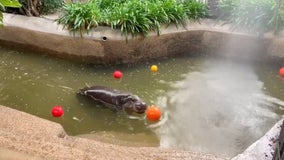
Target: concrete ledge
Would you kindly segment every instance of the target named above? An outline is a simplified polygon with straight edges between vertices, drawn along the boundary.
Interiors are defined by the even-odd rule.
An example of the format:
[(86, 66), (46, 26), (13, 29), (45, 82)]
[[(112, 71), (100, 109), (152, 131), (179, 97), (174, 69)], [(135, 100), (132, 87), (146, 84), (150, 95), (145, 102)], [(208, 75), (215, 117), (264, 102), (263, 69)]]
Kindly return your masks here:
[[(2, 106), (0, 106), (0, 115), (1, 119), (0, 126), (0, 154), (4, 152), (6, 153), (0, 156), (9, 159), (9, 158), (14, 160), (33, 159), (37, 160), (41, 159), (54, 160), (80, 160), (87, 159), (89, 160), (94, 159), (98, 160), (99, 159), (105, 160), (110, 159), (137, 159), (141, 160), (148, 159), (177, 159), (200, 160), (223, 160), (226, 158), (222, 158), (208, 154), (197, 153), (186, 151), (178, 151), (167, 149), (163, 149), (152, 147), (132, 147), (120, 146), (113, 144), (109, 144), (87, 139), (76, 137), (68, 136), (60, 125), (56, 123), (22, 112)], [(21, 155), (21, 157), (16, 157), (14, 156)]]
[(284, 58), (284, 44), (284, 38), (271, 36), (261, 39), (257, 37), (243, 33), (231, 32), (227, 26), (216, 25), (212, 20), (205, 20), (200, 23), (188, 23), (185, 28), (181, 27), (170, 26), (162, 29), (162, 33), (159, 37), (154, 33), (150, 33), (148, 37), (144, 38), (140, 36), (134, 38), (130, 37), (127, 43), (119, 30), (111, 30), (107, 27), (99, 27), (92, 30), (89, 34), (79, 35), (73, 35), (66, 30), (63, 30), (62, 26), (58, 26), (53, 19), (21, 16), (22, 15), (4, 14), (4, 27), (0, 29), (0, 41), (1, 45), (6, 45), (17, 48), (39, 53), (56, 55), (56, 56), (75, 60), (88, 63), (103, 64), (133, 63), (145, 60), (162, 57), (170, 55), (183, 54), (203, 54), (203, 53), (228, 55), (238, 57), (261, 57), (266, 56)]
[(233, 158), (232, 160), (272, 160), (274, 151), (275, 151), (276, 145), (276, 144), (279, 140), (279, 136), (282, 124), (283, 124), (283, 119), (282, 119), (276, 123), (264, 136), (250, 146), (242, 153)]

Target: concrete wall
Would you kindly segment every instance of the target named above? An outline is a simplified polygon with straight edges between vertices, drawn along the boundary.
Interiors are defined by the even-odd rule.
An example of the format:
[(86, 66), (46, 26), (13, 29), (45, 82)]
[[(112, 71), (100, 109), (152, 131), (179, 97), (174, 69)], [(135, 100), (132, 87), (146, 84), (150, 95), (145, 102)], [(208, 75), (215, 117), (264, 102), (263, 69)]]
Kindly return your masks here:
[(193, 55), (206, 53), (243, 58), (262, 58), (266, 57), (273, 58), (280, 60), (284, 58), (284, 37), (272, 37), (260, 38), (247, 34), (232, 32), (225, 26), (216, 25), (213, 21), (205, 21), (201, 23), (188, 23), (186, 28), (181, 27), (177, 28), (173, 26), (162, 29), (162, 33), (159, 37), (155, 33), (151, 33), (145, 38), (139, 36), (134, 38), (129, 37), (128, 43), (118, 30), (111, 30), (107, 27), (99, 27), (93, 30), (89, 34), (79, 35), (73, 35), (56, 24), (52, 19), (33, 17), (27, 17), (18, 15), (4, 14), (4, 27), (0, 29), (0, 44), (38, 53), (50, 54), (69, 59), (90, 63), (116, 64), (123, 63), (133, 63), (141, 61), (170, 55), (183, 54), (188, 54)]

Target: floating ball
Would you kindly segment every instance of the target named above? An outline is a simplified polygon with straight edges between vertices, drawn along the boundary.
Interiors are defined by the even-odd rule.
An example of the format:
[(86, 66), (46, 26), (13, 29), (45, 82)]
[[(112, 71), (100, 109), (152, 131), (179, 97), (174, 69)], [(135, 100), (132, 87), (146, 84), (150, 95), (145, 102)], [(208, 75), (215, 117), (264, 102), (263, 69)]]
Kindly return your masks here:
[(147, 119), (151, 120), (152, 121), (156, 121), (160, 120), (161, 114), (161, 112), (159, 108), (155, 106), (153, 106), (149, 107), (146, 111), (146, 115)]
[(153, 72), (157, 72), (158, 70), (158, 69), (157, 65), (152, 65), (151, 68), (152, 73)]
[(114, 78), (118, 79), (122, 78), (123, 75), (122, 72), (117, 70), (118, 71), (114, 71), (113, 76)]
[(284, 76), (284, 67), (280, 68), (279, 72), (280, 76)]
[(64, 113), (64, 111), (62, 107), (60, 106), (57, 106), (53, 107), (51, 112), (54, 118), (55, 117), (61, 117)]

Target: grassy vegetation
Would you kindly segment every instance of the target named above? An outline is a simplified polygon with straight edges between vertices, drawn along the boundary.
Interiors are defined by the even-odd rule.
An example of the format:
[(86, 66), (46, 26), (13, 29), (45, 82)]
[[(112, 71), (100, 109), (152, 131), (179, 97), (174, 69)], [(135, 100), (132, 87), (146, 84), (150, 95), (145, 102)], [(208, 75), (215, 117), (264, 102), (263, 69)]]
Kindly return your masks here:
[(58, 23), (62, 24), (69, 29), (74, 32), (79, 31), (82, 33), (87, 30), (88, 32), (92, 26), (93, 27), (94, 27), (98, 25), (98, 24), (101, 20), (102, 14), (99, 10), (95, 3), (90, 3), (84, 4), (80, 3), (77, 3), (73, 4), (65, 5), (63, 8), (63, 9), (68, 12), (58, 20)]
[(233, 29), (247, 29), (248, 31), (263, 34), (263, 33), (271, 30), (277, 33), (284, 29), (284, 8), (281, 0), (221, 0), (219, 4), (222, 11), (227, 15), (226, 20), (233, 24)]
[(159, 36), (160, 32), (160, 28), (162, 24), (168, 25), (172, 23), (177, 25), (182, 24), (188, 19), (197, 20), (206, 16), (207, 14), (207, 7), (205, 4), (191, 0), (92, 0), (87, 3), (83, 4), (82, 3), (66, 4), (63, 9), (64, 13), (57, 21), (60, 24), (74, 32), (78, 32), (82, 33), (87, 32), (93, 27), (100, 25), (109, 26), (114, 29), (120, 29), (122, 34), (126, 37), (129, 35), (135, 36), (141, 34), (145, 36), (151, 31), (156, 31)]

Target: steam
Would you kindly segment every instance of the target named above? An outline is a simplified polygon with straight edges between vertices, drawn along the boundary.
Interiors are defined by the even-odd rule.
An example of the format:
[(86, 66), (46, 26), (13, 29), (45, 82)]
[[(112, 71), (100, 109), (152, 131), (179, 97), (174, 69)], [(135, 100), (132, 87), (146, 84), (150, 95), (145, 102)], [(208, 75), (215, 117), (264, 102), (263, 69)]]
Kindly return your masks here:
[(175, 148), (219, 154), (224, 154), (231, 157), (245, 150), (251, 144), (262, 136), (276, 122), (281, 118), (276, 112), (284, 103), (284, 102), (276, 98), (266, 95), (264, 91), (264, 83), (258, 79), (258, 77), (253, 69), (253, 65), (256, 61), (260, 61), (264, 62), (265, 54), (264, 42), (258, 37), (241, 33), (223, 34), (209, 32), (205, 32), (203, 38), (203, 43), (207, 48), (211, 48), (209, 52), (215, 55), (219, 55), (218, 59), (208, 58), (204, 65), (204, 70), (199, 72), (193, 72), (186, 74), (185, 79), (172, 85), (175, 90), (168, 92), (167, 96), (160, 97), (159, 106), (168, 106), (163, 109), (168, 115), (166, 120), (156, 131), (160, 137), (160, 142), (162, 147), (171, 148)]
[(167, 104), (167, 108), (165, 112), (169, 112), (168, 119), (163, 126), (157, 129), (158, 134), (160, 137), (162, 147), (177, 147), (183, 149), (220, 154), (227, 154), (227, 156), (232, 156), (242, 151), (248, 146), (263, 135), (280, 117), (272, 111), (279, 105), (283, 105), (283, 101), (267, 96), (263, 91), (263, 82), (259, 81), (257, 76), (249, 64), (240, 64), (230, 60), (224, 61), (210, 59), (205, 63), (204, 71), (188, 73), (184, 80), (173, 85), (176, 89), (168, 93), (167, 97), (161, 97), (160, 102), (161, 105)]

